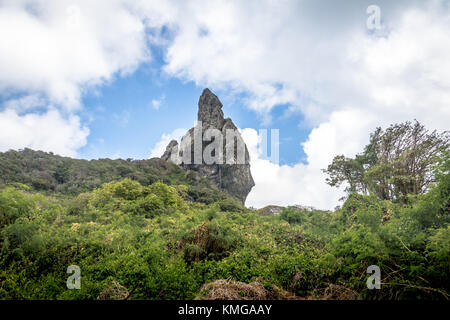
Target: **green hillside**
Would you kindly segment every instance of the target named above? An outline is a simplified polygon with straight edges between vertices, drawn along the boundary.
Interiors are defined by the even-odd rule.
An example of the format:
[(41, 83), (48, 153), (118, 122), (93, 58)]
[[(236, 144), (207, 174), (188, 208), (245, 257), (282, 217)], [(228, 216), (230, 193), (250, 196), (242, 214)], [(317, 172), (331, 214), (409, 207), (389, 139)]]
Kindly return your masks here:
[[(106, 159), (93, 161), (77, 160), (29, 150), (7, 152), (0, 155), (1, 188), (0, 195), (0, 299), (200, 299), (234, 297), (261, 299), (450, 299), (450, 160), (447, 140), (442, 136), (436, 136), (442, 143), (438, 149), (432, 149), (429, 142), (421, 144), (416, 140), (412, 150), (407, 147), (395, 157), (386, 157), (387, 141), (398, 141), (400, 131), (390, 130), (371, 135), (371, 144), (354, 159), (337, 157), (326, 171), (330, 174), (330, 185), (352, 179), (345, 201), (332, 212), (300, 207), (284, 207), (278, 215), (245, 208), (237, 200), (210, 187), (208, 182), (169, 163), (156, 159), (141, 161), (110, 160)], [(433, 178), (425, 188), (412, 190), (422, 177), (416, 170), (413, 177), (407, 168), (425, 158), (429, 159), (428, 169), (423, 172), (424, 176), (432, 173)], [(79, 266), (81, 273), (81, 289), (69, 290), (66, 285), (69, 265)], [(381, 270), (381, 289), (369, 290), (366, 284), (368, 278), (367, 267), (377, 265)], [(420, 152), (429, 155), (433, 152), (433, 157), (419, 157)]]
[(29, 149), (18, 151), (11, 150), (0, 154), (0, 186), (18, 182), (26, 185), (37, 191), (47, 194), (55, 194), (76, 195), (82, 192), (91, 191), (107, 182), (118, 181), (127, 178), (138, 182), (144, 186), (160, 181), (170, 185), (187, 185), (187, 193), (191, 201), (210, 203), (228, 197), (213, 187), (210, 182), (191, 171), (186, 171), (175, 165), (157, 158), (146, 160), (119, 159), (115, 160), (107, 159), (90, 160), (74, 159), (40, 151), (36, 151)]

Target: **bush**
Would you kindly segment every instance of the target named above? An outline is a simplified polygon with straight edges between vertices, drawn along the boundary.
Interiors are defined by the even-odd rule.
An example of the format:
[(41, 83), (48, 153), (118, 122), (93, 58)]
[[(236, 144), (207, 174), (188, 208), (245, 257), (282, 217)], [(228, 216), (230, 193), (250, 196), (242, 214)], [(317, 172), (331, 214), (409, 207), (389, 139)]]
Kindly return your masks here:
[(304, 211), (291, 207), (287, 207), (289, 208), (283, 208), (280, 213), (280, 218), (286, 221), (291, 224), (301, 224), (306, 220)]
[[(107, 183), (95, 190), (74, 195), (42, 195), (26, 188), (7, 186), (0, 189), (0, 299), (73, 299), (122, 298), (126, 295), (130, 299), (192, 299), (201, 295), (201, 288), (206, 283), (225, 283), (223, 288), (227, 290), (235, 288), (233, 280), (242, 288), (259, 284), (272, 295), (274, 288), (290, 292), (284, 298), (294, 295), (309, 298), (409, 299), (413, 298), (442, 299), (448, 297), (450, 237), (445, 193), (442, 189), (444, 179), (440, 178), (436, 186), (426, 194), (412, 197), (406, 204), (355, 194), (350, 195), (342, 207), (332, 212), (300, 207), (285, 207), (279, 215), (260, 216), (224, 195), (217, 198), (215, 193), (207, 194), (208, 203), (192, 201), (189, 195), (190, 186), (169, 186), (160, 181), (144, 187), (129, 179)], [(67, 267), (72, 264), (80, 266), (82, 274), (82, 290), (66, 290)], [(366, 268), (373, 264), (379, 265), (382, 272), (383, 290), (368, 290)]]
[(231, 198), (227, 198), (218, 202), (220, 210), (226, 212), (242, 212), (246, 211), (246, 209), (237, 199)]

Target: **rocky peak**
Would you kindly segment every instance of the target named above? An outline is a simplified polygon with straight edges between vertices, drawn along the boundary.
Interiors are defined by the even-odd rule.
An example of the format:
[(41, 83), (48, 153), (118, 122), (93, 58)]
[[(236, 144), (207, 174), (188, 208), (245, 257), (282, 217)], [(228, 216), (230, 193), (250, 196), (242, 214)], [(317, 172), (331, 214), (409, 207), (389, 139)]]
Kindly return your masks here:
[(218, 129), (222, 128), (224, 120), (224, 115), (222, 109), (222, 104), (216, 95), (211, 92), (208, 88), (203, 90), (202, 94), (199, 99), (198, 106), (198, 121), (202, 121), (204, 128), (211, 127), (218, 128)]
[[(179, 165), (185, 169), (195, 171), (200, 175), (205, 177), (209, 180), (220, 190), (225, 191), (239, 199), (244, 203), (247, 196), (255, 184), (250, 171), (250, 160), (247, 148), (238, 130), (230, 118), (224, 119), (224, 115), (222, 109), (222, 104), (216, 95), (206, 88), (203, 91), (198, 103), (198, 123), (196, 127), (189, 130), (183, 137), (179, 145), (174, 139), (169, 143), (161, 159), (171, 161)], [(207, 164), (202, 157), (204, 153), (210, 151), (211, 145), (215, 139), (206, 141), (204, 133), (206, 129), (217, 129), (222, 136), (223, 148), (223, 152), (218, 151), (221, 149), (214, 149), (214, 156), (217, 152), (222, 153), (222, 162), (218, 163)], [(234, 135), (232, 144), (230, 149), (234, 154), (227, 154), (226, 144), (227, 130), (231, 130)], [(200, 142), (194, 143), (199, 127), (201, 122)], [(194, 162), (196, 152), (201, 153), (200, 162)], [(235, 163), (229, 164), (226, 159), (233, 159)], [(239, 158), (238, 154), (243, 155)]]
[(178, 142), (175, 140), (171, 140), (167, 146), (165, 151), (161, 158), (162, 159), (167, 161), (168, 160), (169, 160), (172, 154), (173, 153), (177, 153), (178, 151)]

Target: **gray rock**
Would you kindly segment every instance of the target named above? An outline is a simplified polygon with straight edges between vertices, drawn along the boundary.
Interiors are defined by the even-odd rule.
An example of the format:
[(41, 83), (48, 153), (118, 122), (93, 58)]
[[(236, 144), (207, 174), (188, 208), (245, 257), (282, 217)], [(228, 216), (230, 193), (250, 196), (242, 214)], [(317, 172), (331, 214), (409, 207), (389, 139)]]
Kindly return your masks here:
[[(180, 145), (173, 139), (167, 147), (162, 159), (167, 161), (171, 161), (179, 165), (185, 169), (195, 171), (200, 175), (205, 177), (210, 181), (220, 190), (226, 191), (231, 195), (239, 199), (244, 204), (247, 196), (255, 184), (251, 174), (250, 165), (250, 159), (247, 147), (232, 120), (228, 118), (224, 119), (222, 108), (222, 104), (216, 95), (206, 88), (200, 97), (198, 104), (198, 123), (196, 128), (191, 128), (181, 140)], [(221, 163), (206, 164), (205, 159), (201, 159), (200, 163), (194, 162), (195, 156), (195, 150), (197, 147), (197, 155), (202, 154), (206, 147), (213, 142), (200, 139), (201, 143), (194, 144), (194, 138), (195, 134), (201, 133), (202, 138), (206, 129), (216, 129), (221, 132), (223, 137), (223, 151), (217, 155), (221, 159), (223, 159)], [(235, 137), (234, 149), (227, 153), (227, 130), (233, 130)], [(234, 161), (234, 164), (229, 164), (226, 159)], [(203, 125), (199, 131), (199, 122)]]
[(268, 206), (267, 206), (258, 210), (257, 211), (259, 215), (264, 216), (270, 216), (278, 214), (282, 211), (283, 207), (274, 205), (270, 205)]
[(169, 144), (168, 144), (164, 153), (161, 158), (162, 159), (167, 161), (168, 160), (169, 160), (171, 155), (173, 154), (177, 154), (178, 150), (178, 142), (175, 140), (171, 140)]
[(202, 121), (205, 128), (211, 127), (214, 128), (218, 128), (218, 129), (223, 127), (224, 117), (222, 109), (222, 104), (216, 95), (215, 95), (206, 87), (200, 97), (198, 104), (198, 121)]

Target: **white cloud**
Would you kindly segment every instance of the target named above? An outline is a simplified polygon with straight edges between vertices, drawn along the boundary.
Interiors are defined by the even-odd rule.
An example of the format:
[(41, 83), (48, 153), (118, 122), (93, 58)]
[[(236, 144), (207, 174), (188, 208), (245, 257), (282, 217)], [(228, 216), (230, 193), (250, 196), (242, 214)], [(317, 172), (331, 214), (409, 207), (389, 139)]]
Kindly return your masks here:
[[(87, 131), (73, 113), (81, 108), (80, 99), (85, 91), (132, 71), (141, 63), (150, 59), (149, 43), (163, 46), (166, 50), (164, 71), (168, 74), (217, 90), (247, 93), (246, 105), (262, 114), (264, 120), (275, 105), (287, 103), (291, 110), (299, 110), (312, 130), (303, 146), (308, 163), (292, 166), (278, 166), (260, 160), (257, 152), (252, 160), (252, 170), (257, 185), (249, 195), (248, 203), (253, 205), (298, 203), (326, 208), (332, 208), (341, 193), (325, 185), (322, 170), (336, 154), (352, 155), (361, 150), (374, 127), (416, 118), (432, 129), (448, 129), (450, 114), (450, 17), (448, 1), (394, 1), (378, 0), (385, 29), (377, 36), (366, 31), (366, 9), (370, 1), (323, 2), (289, 1), (174, 1), (83, 1), (5, 0), (0, 5), (0, 96), (7, 101), (1, 114), (0, 147), (4, 148), (38, 147), (73, 155), (85, 142)], [(163, 140), (151, 152), (151, 156), (161, 156), (168, 141), (185, 131), (162, 135)], [(170, 37), (162, 37), (159, 32), (163, 26), (168, 27)], [(65, 116), (55, 109), (48, 109), (49, 104), (63, 109)], [(35, 113), (35, 107), (44, 108), (44, 113)], [(4, 128), (16, 133), (11, 136)], [(278, 190), (269, 187), (276, 184)]]
[(7, 100), (4, 104), (5, 108), (12, 109), (17, 110), (15, 111), (22, 112), (27, 111), (31, 109), (45, 105), (46, 101), (43, 98), (36, 94), (32, 94), (30, 95), (22, 96), (22, 97), (14, 99)]
[(75, 156), (77, 149), (85, 145), (89, 130), (80, 124), (80, 119), (76, 116), (72, 115), (65, 117), (56, 109), (51, 108), (43, 114), (34, 113), (30, 113), (23, 115), (18, 114), (15, 110), (9, 109), (0, 112), (0, 151), (6, 151), (10, 149), (16, 149), (18, 145), (22, 148), (28, 147), (35, 150), (50, 151), (65, 156)]
[(152, 107), (156, 110), (158, 110), (161, 104), (161, 101), (156, 99), (154, 99), (151, 101)]
[(252, 170), (256, 185), (248, 197), (247, 205), (288, 204), (296, 203), (332, 209), (342, 193), (326, 185), (325, 178), (321, 172), (336, 154), (351, 156), (360, 151), (368, 141), (369, 135), (377, 126), (387, 126), (392, 123), (416, 119), (432, 129), (447, 129), (450, 115), (450, 11), (446, 1), (435, 1), (426, 3), (398, 1), (379, 1), (384, 29), (377, 33), (369, 33), (366, 28), (366, 10), (368, 3), (360, 2), (313, 4), (295, 1), (267, 1), (263, 3), (217, 1), (208, 3), (189, 1), (171, 21), (177, 26), (173, 41), (168, 45), (165, 70), (169, 74), (215, 89), (248, 92), (247, 106), (265, 115), (276, 105), (286, 103), (291, 105), (289, 109), (301, 111), (307, 124), (313, 129), (303, 147), (307, 157), (307, 163), (293, 166), (278, 166), (263, 160), (255, 152), (252, 161)]
[(321, 167), (314, 163), (308, 164), (304, 164), (300, 163), (293, 166), (275, 164), (267, 160), (262, 158), (261, 149), (259, 144), (261, 141), (256, 130), (248, 128), (241, 131), (250, 153), (251, 163), (251, 171), (255, 184), (246, 201), (246, 205), (258, 208), (271, 204), (274, 205), (291, 205), (298, 204), (312, 206), (318, 208), (330, 209), (338, 203), (339, 198), (343, 195), (342, 190), (335, 191), (320, 181), (324, 181), (325, 177), (321, 170)]
[(146, 44), (144, 23), (121, 1), (40, 1), (15, 0), (2, 2), (0, 10), (0, 90), (2, 94), (9, 92), (20, 92), (43, 93), (53, 103), (61, 105), (69, 109), (80, 107), (80, 98), (84, 89), (90, 86), (100, 84), (111, 79), (116, 72), (126, 73), (134, 70), (141, 62), (149, 59), (149, 53)]
[[(89, 131), (81, 125), (76, 113), (82, 109), (81, 97), (86, 90), (91, 90), (104, 83), (113, 80), (115, 76), (130, 73), (141, 63), (150, 59), (143, 19), (126, 1), (110, 1), (64, 0), (58, 1), (32, 0), (5, 0), (0, 3), (0, 96), (3, 102), (2, 122), (0, 140), (1, 149), (29, 147), (74, 156), (79, 148), (86, 144), (86, 137)], [(44, 114), (35, 113), (34, 108), (39, 108)], [(126, 125), (126, 116), (121, 125)], [(67, 114), (64, 118), (61, 113)]]
[(160, 110), (159, 109), (164, 101), (165, 100), (165, 96), (164, 94), (158, 99), (152, 99), (151, 102), (152, 108), (156, 110)]
[(206, 5), (198, 1), (189, 1), (182, 5), (171, 22), (177, 26), (173, 41), (168, 45), (165, 70), (171, 75), (195, 81), (199, 84), (217, 89), (233, 89), (250, 93), (247, 106), (260, 112), (266, 112), (278, 104), (288, 103), (301, 110), (311, 125), (317, 125), (328, 120), (331, 112), (347, 107), (368, 108), (384, 108), (395, 105), (403, 116), (425, 116), (425, 112), (415, 106), (419, 96), (425, 105), (441, 110), (448, 109), (449, 63), (447, 58), (450, 48), (449, 33), (450, 29), (449, 10), (442, 8), (444, 2), (435, 1), (427, 7), (414, 1), (379, 1), (384, 25), (383, 35), (387, 34), (388, 38), (382, 38), (369, 34), (366, 28), (366, 7), (364, 2), (350, 2), (345, 5), (331, 1), (317, 5), (294, 1), (266, 1), (256, 4), (249, 2), (212, 1)]
[(251, 161), (251, 171), (255, 182), (255, 186), (250, 193), (246, 201), (246, 205), (258, 208), (271, 204), (280, 205), (290, 205), (297, 204), (311, 206), (322, 209), (332, 209), (339, 203), (339, 199), (344, 195), (343, 188), (338, 189), (332, 188), (325, 183), (326, 175), (322, 172), (337, 154), (344, 154), (352, 156), (361, 151), (361, 146), (365, 145), (369, 139), (368, 133), (354, 136), (355, 130), (363, 132), (372, 120), (371, 116), (359, 110), (346, 110), (332, 113), (330, 121), (324, 123), (311, 131), (308, 140), (302, 145), (307, 156), (307, 164), (299, 163), (292, 166), (275, 164), (263, 158), (260, 146), (261, 141), (256, 130), (248, 128), (241, 131), (249, 150)]
[(160, 157), (162, 156), (165, 151), (167, 146), (171, 140), (176, 140), (180, 142), (182, 136), (186, 134), (187, 130), (185, 129), (180, 128), (176, 129), (170, 133), (166, 133), (162, 134), (160, 141), (155, 144), (154, 148), (150, 151), (150, 155), (149, 158)]

